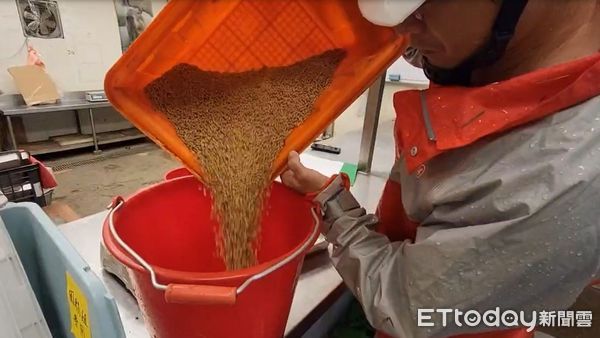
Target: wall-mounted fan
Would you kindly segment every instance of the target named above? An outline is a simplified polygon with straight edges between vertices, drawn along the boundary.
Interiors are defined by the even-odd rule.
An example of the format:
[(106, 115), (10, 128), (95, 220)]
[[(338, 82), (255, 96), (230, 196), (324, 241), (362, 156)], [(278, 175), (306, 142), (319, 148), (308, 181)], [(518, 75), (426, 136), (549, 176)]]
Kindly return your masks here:
[(26, 37), (43, 38), (48, 39), (64, 37), (62, 25), (57, 1), (51, 0), (16, 0), (23, 31)]

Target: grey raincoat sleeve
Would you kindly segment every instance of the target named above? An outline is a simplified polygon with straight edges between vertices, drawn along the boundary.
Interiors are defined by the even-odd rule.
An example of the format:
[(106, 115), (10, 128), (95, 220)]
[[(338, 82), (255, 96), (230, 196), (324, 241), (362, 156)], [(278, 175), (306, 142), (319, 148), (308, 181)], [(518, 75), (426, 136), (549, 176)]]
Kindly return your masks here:
[(497, 307), (525, 312), (564, 309), (571, 305), (579, 294), (600, 272), (600, 97), (498, 137), (441, 155), (430, 162), (424, 175), (418, 179), (405, 171), (400, 158), (389, 177), (402, 185), (403, 204), (408, 216), (420, 224), (415, 241), (393, 242), (373, 230), (378, 218), (365, 212), (348, 191), (343, 189), (338, 178), (315, 198), (321, 204), (325, 219), (323, 233), (332, 245), (331, 260), (346, 284), (361, 303), (370, 322), (377, 329), (398, 337), (443, 337), (456, 334), (489, 331), (495, 328), (459, 326), (452, 317), (442, 326), (441, 316), (434, 316), (435, 327), (421, 328), (417, 326), (417, 309), (449, 309), (486, 311)]

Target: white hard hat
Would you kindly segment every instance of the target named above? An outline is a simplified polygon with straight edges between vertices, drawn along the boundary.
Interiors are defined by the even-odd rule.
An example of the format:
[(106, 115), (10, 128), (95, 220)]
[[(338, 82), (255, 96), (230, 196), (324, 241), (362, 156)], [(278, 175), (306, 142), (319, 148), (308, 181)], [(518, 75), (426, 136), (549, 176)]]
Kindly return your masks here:
[(426, 0), (358, 0), (358, 4), (363, 17), (372, 23), (377, 25), (391, 27), (395, 26), (401, 23), (420, 7)]

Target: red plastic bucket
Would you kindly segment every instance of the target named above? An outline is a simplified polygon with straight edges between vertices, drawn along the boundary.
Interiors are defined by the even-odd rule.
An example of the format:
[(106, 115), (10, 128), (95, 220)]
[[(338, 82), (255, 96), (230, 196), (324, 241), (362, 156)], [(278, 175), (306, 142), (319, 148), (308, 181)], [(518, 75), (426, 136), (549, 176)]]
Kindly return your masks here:
[(226, 271), (223, 261), (216, 253), (215, 232), (217, 225), (211, 217), (211, 198), (197, 178), (188, 176), (165, 181), (140, 191), (126, 200), (117, 198), (103, 228), (103, 240), (110, 253), (127, 267), (151, 336), (163, 338), (176, 337), (245, 338), (281, 338), (284, 332), (298, 276), (305, 255), (317, 238), (319, 218), (308, 200), (278, 183), (273, 184), (264, 210), (258, 257), (259, 265), (244, 270)]
[(179, 167), (181, 168), (176, 168), (169, 171), (164, 175), (164, 179), (166, 180), (170, 180), (176, 178), (187, 176), (193, 176), (193, 174), (185, 167)]

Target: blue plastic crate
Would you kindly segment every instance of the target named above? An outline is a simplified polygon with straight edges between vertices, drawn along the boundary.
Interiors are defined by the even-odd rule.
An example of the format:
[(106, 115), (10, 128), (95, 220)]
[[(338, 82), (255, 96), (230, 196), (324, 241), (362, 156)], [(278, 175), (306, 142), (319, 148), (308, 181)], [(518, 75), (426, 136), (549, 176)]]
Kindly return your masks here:
[(0, 210), (0, 216), (3, 220), (24, 267), (39, 304), (54, 338), (66, 337), (87, 338), (119, 338), (125, 335), (114, 298), (108, 293), (100, 279), (93, 273), (88, 265), (66, 239), (39, 206), (33, 203), (10, 203)]
[(35, 295), (26, 275), (25, 271), (20, 261), (19, 257), (1, 217), (0, 218), (0, 328), (2, 337), (29, 338), (52, 338), (51, 334)]

